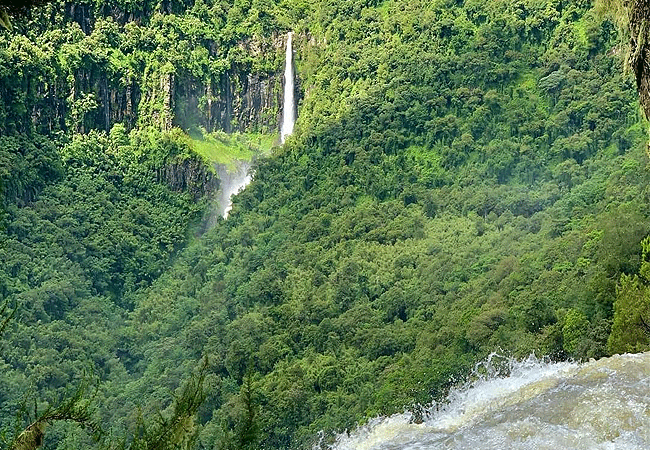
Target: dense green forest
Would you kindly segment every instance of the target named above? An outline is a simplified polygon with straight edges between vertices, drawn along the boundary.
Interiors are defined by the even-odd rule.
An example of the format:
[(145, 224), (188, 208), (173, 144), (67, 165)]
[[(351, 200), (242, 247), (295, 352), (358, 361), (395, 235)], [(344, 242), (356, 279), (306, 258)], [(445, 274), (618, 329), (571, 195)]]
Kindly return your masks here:
[[(169, 448), (233, 449), (308, 448), (373, 417), (429, 404), (466, 377), (473, 365), (491, 352), (582, 359), (647, 349), (650, 318), (650, 241), (647, 124), (640, 111), (633, 79), (622, 71), (625, 46), (612, 23), (595, 12), (588, 1), (369, 0), (100, 0), (84, 2), (53, 1), (11, 19), (12, 29), (0, 29), (0, 313), (0, 445), (9, 446), (16, 435), (44, 412), (82, 393), (90, 431), (74, 421), (53, 421), (44, 436), (44, 449), (143, 448), (156, 425), (171, 423), (188, 390), (201, 380), (201, 402), (187, 408), (196, 416), (183, 422), (182, 439), (168, 439)], [(254, 180), (235, 200), (229, 219), (210, 220), (219, 183), (212, 163), (264, 151), (279, 134), (285, 34), (294, 31), (299, 116), (294, 135), (265, 157), (254, 158)]]

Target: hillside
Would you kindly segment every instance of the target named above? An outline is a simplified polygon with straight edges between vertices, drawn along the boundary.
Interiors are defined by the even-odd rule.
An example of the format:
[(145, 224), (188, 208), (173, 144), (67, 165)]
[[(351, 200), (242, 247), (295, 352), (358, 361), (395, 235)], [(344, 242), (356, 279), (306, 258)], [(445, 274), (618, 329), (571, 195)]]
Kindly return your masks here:
[[(195, 448), (308, 448), (377, 415), (418, 408), (440, 398), (490, 352), (582, 359), (648, 346), (642, 327), (622, 311), (647, 288), (634, 273), (647, 274), (648, 218), (647, 124), (641, 117), (633, 80), (622, 74), (621, 46), (613, 25), (583, 2), (479, 1), (266, 0), (130, 2), (124, 1), (45, 4), (0, 35), (0, 176), (4, 211), (0, 272), (0, 300), (18, 311), (0, 340), (0, 426), (9, 427), (26, 401), (42, 408), (69, 394), (88, 371), (98, 384), (92, 410), (115, 446), (129, 443), (139, 419), (169, 413), (172, 395), (207, 357), (206, 398), (190, 428)], [(210, 164), (226, 156), (264, 150), (279, 132), (284, 35), (294, 31), (299, 115), (294, 135), (266, 157), (255, 158), (253, 182), (236, 198), (228, 219), (206, 226), (220, 180)], [(43, 448), (97, 448), (89, 435), (72, 423), (56, 423), (46, 434)]]

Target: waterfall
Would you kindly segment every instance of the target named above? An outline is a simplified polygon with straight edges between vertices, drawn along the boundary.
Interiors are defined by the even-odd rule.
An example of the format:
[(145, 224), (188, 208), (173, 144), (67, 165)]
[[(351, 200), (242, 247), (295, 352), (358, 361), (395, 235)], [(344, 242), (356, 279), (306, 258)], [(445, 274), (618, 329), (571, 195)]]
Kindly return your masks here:
[(281, 130), (281, 143), (284, 143), (287, 136), (292, 134), (295, 121), (294, 83), (293, 62), (292, 39), (292, 32), (288, 32), (287, 38), (285, 62), (284, 85), (284, 93), (283, 114)]
[(252, 178), (250, 171), (250, 163), (242, 160), (237, 160), (231, 168), (225, 165), (218, 165), (216, 168), (220, 180), (219, 213), (223, 218), (227, 218), (229, 213), (232, 208), (232, 196), (237, 194), (247, 186), (251, 182)]
[(320, 442), (314, 448), (328, 448), (338, 450), (452, 450), (456, 449), (519, 450), (558, 449), (587, 450), (640, 450), (650, 448), (650, 353), (618, 355), (582, 364), (565, 362), (551, 363), (531, 357), (523, 361), (505, 360), (493, 371), (494, 363), (489, 361), (475, 373), (482, 374), (477, 381), (451, 391), (446, 402), (427, 409), (419, 418), (407, 413), (374, 419), (367, 425), (349, 434), (341, 434), (332, 448)]

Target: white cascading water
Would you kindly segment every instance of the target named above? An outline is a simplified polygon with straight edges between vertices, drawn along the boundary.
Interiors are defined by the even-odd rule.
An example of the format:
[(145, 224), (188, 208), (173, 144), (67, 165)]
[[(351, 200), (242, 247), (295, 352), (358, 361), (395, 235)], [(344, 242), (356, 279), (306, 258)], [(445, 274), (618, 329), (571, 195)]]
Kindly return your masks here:
[(218, 176), (220, 180), (220, 195), (219, 199), (220, 213), (223, 218), (227, 218), (229, 213), (232, 208), (232, 196), (237, 194), (251, 182), (252, 178), (250, 171), (250, 163), (246, 161), (235, 161), (233, 167), (227, 167), (224, 165), (218, 165), (217, 170)]
[(289, 32), (287, 38), (285, 61), (284, 84), (284, 92), (283, 115), (281, 129), (281, 143), (284, 144), (286, 137), (292, 134), (294, 126), (295, 120), (294, 82), (293, 63), (292, 38), (292, 32)]
[(505, 449), (522, 450), (563, 449), (586, 450), (638, 450), (650, 448), (650, 353), (618, 355), (582, 364), (564, 362), (558, 363), (544, 362), (532, 357), (520, 362), (507, 360), (509, 376), (489, 375), (451, 392), (445, 404), (430, 408), (421, 423), (414, 423), (413, 416), (407, 413), (376, 419), (350, 434), (340, 435), (333, 446), (318, 444), (317, 449), (328, 448), (338, 450), (368, 450)]
[[(251, 182), (252, 178), (250, 172), (250, 164), (244, 161), (235, 161), (235, 166), (229, 168), (225, 166), (216, 167), (221, 184), (219, 201), (220, 209), (220, 214), (223, 218), (227, 218), (232, 206), (232, 202), (231, 197), (237, 194)], [(284, 92), (283, 115), (281, 129), (281, 143), (284, 143), (287, 135), (292, 135), (296, 116), (295, 111), (294, 88), (293, 58), (292, 43), (292, 32), (289, 32), (287, 37), (284, 82)]]

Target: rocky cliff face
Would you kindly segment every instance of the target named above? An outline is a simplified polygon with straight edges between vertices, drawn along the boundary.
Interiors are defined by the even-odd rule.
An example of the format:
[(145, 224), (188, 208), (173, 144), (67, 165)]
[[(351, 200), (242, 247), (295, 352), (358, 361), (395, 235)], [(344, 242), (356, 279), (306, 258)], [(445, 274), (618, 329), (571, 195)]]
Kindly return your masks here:
[(173, 110), (174, 124), (188, 130), (193, 126), (201, 126), (208, 131), (221, 130), (228, 132), (255, 130), (260, 131), (274, 131), (279, 128), (280, 114), (280, 107), (282, 100), (282, 73), (269, 75), (247, 72), (243, 69), (235, 67), (226, 71), (216, 82), (205, 83), (200, 80), (184, 79), (177, 81), (174, 87), (174, 106)]
[[(279, 129), (282, 99), (282, 73), (265, 74), (248, 72), (245, 68), (236, 66), (229, 69), (216, 81), (198, 79), (194, 77), (171, 74), (152, 74), (158, 77), (158, 83), (150, 83), (134, 80), (127, 84), (113, 83), (99, 70), (79, 70), (75, 76), (75, 84), (72, 101), (81, 101), (90, 94), (96, 103), (96, 107), (87, 112), (77, 131), (85, 132), (92, 128), (109, 130), (116, 123), (122, 123), (130, 129), (137, 124), (141, 113), (147, 116), (147, 120), (167, 131), (174, 126), (187, 130), (200, 126), (208, 131), (222, 130), (228, 133), (234, 132), (255, 131), (273, 132)], [(68, 112), (72, 105), (58, 109), (60, 114)]]
[[(150, 11), (150, 1), (139, 14), (128, 13), (110, 6), (95, 7), (90, 4), (66, 3), (60, 20), (72, 27), (78, 26), (90, 45), (83, 43), (79, 47), (90, 47), (52, 80), (46, 80), (36, 101), (26, 109), (30, 111), (24, 119), (34, 125), (37, 131), (48, 133), (61, 129), (72, 129), (82, 133), (94, 129), (110, 130), (115, 123), (122, 123), (129, 129), (136, 126), (153, 125), (165, 130), (178, 126), (186, 130), (201, 127), (208, 131), (222, 130), (229, 133), (239, 131), (279, 132), (282, 98), (282, 64), (279, 58), (277, 69), (272, 69), (277, 54), (282, 55), (284, 47), (284, 35), (280, 33), (264, 37), (264, 43), (249, 37), (230, 47), (216, 42), (203, 40), (201, 44), (207, 51), (209, 62), (202, 61), (203, 67), (198, 71), (177, 65), (171, 56), (166, 63), (155, 56), (146, 62), (136, 59), (133, 48), (119, 48), (120, 35), (124, 35), (132, 24), (139, 26), (155, 13), (167, 14), (169, 9), (162, 2), (156, 11)], [(145, 40), (149, 48), (135, 47), (141, 52), (159, 53), (163, 50)], [(92, 53), (97, 42), (107, 46), (104, 52)], [(255, 61), (265, 60), (264, 69), (254, 70)], [(216, 61), (223, 65), (217, 70), (210, 66)], [(115, 55), (121, 55), (122, 61), (115, 63)], [(109, 18), (100, 25), (98, 17)], [(96, 32), (103, 27), (109, 31)]]
[[(29, 25), (37, 28), (29, 32), (24, 31), (26, 23), (16, 26), (17, 32), (0, 36), (0, 62), (8, 69), (0, 73), (0, 135), (29, 135), (33, 132), (49, 136), (65, 131), (84, 134), (94, 130), (110, 131), (117, 124), (123, 124), (126, 129), (153, 127), (163, 130), (179, 127), (189, 132), (199, 128), (209, 131), (222, 130), (226, 132), (253, 131), (279, 134), (282, 106), (284, 48), (286, 33), (275, 30), (280, 26), (269, 18), (264, 28), (257, 27), (258, 22), (231, 21), (231, 9), (225, 8), (221, 19), (188, 12), (191, 6), (165, 1), (143, 0), (142, 4), (127, 6), (134, 11), (120, 11), (114, 2), (53, 2), (35, 11)], [(172, 161), (159, 170), (158, 177), (174, 189), (188, 191), (196, 197), (218, 190), (218, 180), (201, 160)], [(17, 188), (11, 197), (30, 199), (34, 196)]]
[(173, 189), (177, 191), (189, 192), (197, 200), (207, 194), (213, 194), (219, 189), (219, 180), (212, 171), (209, 170), (205, 163), (197, 158), (187, 158), (159, 169), (157, 176), (159, 182), (163, 182), (168, 185)]
[[(234, 63), (217, 78), (199, 79), (192, 77), (178, 77), (174, 87), (174, 106), (173, 110), (174, 124), (184, 129), (189, 129), (194, 126), (200, 126), (209, 131), (222, 130), (228, 133), (250, 131), (274, 132), (280, 129), (283, 81), (282, 63), (274, 72), (256, 72), (243, 63)], [(283, 53), (285, 42), (283, 34), (275, 34), (265, 45), (253, 39), (242, 41), (237, 46), (237, 51), (250, 57), (262, 59), (268, 54)]]

